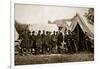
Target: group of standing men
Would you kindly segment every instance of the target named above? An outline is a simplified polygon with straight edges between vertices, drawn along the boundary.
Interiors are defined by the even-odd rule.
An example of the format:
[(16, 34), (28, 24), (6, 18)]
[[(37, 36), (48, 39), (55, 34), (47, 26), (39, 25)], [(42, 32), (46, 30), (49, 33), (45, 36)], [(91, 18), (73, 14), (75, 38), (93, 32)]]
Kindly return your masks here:
[(41, 31), (39, 30), (36, 36), (35, 33), (37, 32), (33, 31), (32, 32), (32, 33), (28, 31), (23, 31), (23, 32), (20, 36), (21, 41), (20, 48), (21, 46), (20, 52), (21, 56), (22, 54), (26, 54), (26, 55), (30, 52), (32, 54), (36, 54), (34, 55), (41, 54), (45, 54), (49, 53), (47, 54), (56, 53), (60, 53), (58, 54), (63, 53), (67, 53), (65, 52), (69, 53), (73, 53), (78, 52), (77, 40), (76, 39), (75, 34), (73, 34), (69, 31), (71, 30), (68, 30), (68, 34), (65, 30), (64, 35), (62, 32), (58, 31), (53, 31), (53, 33), (52, 35), (50, 31), (44, 31), (46, 30)]

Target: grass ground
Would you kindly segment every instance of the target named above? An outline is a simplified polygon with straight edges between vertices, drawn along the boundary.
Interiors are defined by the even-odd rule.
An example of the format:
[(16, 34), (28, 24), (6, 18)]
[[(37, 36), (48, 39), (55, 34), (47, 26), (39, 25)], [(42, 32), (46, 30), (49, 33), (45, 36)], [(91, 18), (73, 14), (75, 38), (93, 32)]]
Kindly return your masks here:
[(71, 54), (58, 54), (44, 55), (29, 55), (25, 56), (15, 55), (15, 65), (22, 65), (35, 64), (40, 64), (53, 63), (58, 63), (69, 62), (73, 62), (86, 61), (93, 61), (94, 59), (94, 54), (92, 53), (81, 52), (83, 53)]

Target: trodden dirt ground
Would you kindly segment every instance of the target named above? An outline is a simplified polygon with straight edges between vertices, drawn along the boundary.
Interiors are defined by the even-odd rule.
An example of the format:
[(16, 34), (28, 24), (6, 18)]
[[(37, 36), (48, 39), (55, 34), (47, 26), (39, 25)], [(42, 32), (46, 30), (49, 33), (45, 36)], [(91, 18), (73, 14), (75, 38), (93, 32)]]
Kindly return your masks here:
[(93, 61), (94, 59), (94, 54), (93, 53), (81, 52), (82, 53), (72, 54), (53, 54), (47, 55), (49, 54), (43, 55), (30, 55), (30, 54), (26, 56), (15, 55), (15, 65), (23, 65), (36, 64), (40, 64), (53, 63), (57, 63), (70, 62), (77, 62), (81, 61), (79, 62), (84, 61)]

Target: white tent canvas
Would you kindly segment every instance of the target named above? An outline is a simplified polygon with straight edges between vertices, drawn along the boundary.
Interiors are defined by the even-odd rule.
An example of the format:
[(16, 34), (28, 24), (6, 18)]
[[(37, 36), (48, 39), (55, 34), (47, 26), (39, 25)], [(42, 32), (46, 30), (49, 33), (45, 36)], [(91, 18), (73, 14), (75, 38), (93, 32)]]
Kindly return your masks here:
[(76, 14), (76, 15), (73, 19), (71, 24), (69, 28), (70, 28), (71, 32), (74, 30), (78, 23), (84, 33), (87, 32), (87, 34), (92, 40), (94, 37), (94, 33), (93, 35), (94, 31), (93, 25), (90, 24), (86, 21), (88, 20), (84, 20), (85, 18), (84, 17), (82, 18), (83, 17), (78, 14)]
[(58, 31), (58, 29), (57, 25), (53, 24), (44, 24), (46, 25), (38, 24), (31, 24), (33, 25), (29, 25), (29, 29), (31, 32), (34, 31), (37, 33), (40, 29), (42, 33), (43, 30), (48, 31), (52, 31), (50, 32), (57, 31)]
[(80, 16), (77, 12), (76, 14), (73, 18), (67, 19), (61, 19), (53, 21), (53, 22), (50, 21), (47, 23), (51, 24), (55, 24), (59, 27), (62, 27), (62, 31), (63, 33), (66, 27), (67, 31), (70, 30), (71, 30), (71, 32), (74, 30), (78, 23), (84, 33), (87, 32), (87, 34), (92, 40), (94, 37), (94, 33), (93, 35), (94, 31), (94, 26), (88, 23), (85, 17), (81, 15)]
[(61, 31), (64, 32), (65, 29), (69, 29), (67, 28), (69, 27), (67, 22), (65, 21), (70, 21), (70, 19), (60, 19), (53, 21), (54, 22), (48, 21), (49, 24), (55, 24), (58, 28), (61, 27), (62, 27)]
[[(57, 31), (58, 31), (58, 29), (57, 25), (53, 24), (44, 24), (46, 25), (40, 24), (31, 24), (33, 25), (28, 25), (28, 28), (30, 32), (35, 31), (36, 33), (34, 34), (37, 34), (38, 31), (41, 30), (41, 34), (43, 30), (48, 31), (52, 31), (50, 32)], [(14, 40), (17, 40), (19, 37), (19, 35), (17, 31), (16, 32), (16, 27), (14, 30)]]
[(17, 40), (19, 36), (19, 35), (16, 30), (15, 28), (14, 31), (14, 40)]

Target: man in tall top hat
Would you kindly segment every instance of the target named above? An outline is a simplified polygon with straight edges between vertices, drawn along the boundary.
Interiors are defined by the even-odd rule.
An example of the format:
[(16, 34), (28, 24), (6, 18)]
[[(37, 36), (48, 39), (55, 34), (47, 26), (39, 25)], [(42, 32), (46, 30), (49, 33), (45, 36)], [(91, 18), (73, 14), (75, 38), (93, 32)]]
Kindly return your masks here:
[(33, 44), (31, 49), (32, 55), (33, 53), (33, 48), (36, 56), (36, 38), (35, 31), (32, 31), (32, 35), (31, 39), (33, 42)]

